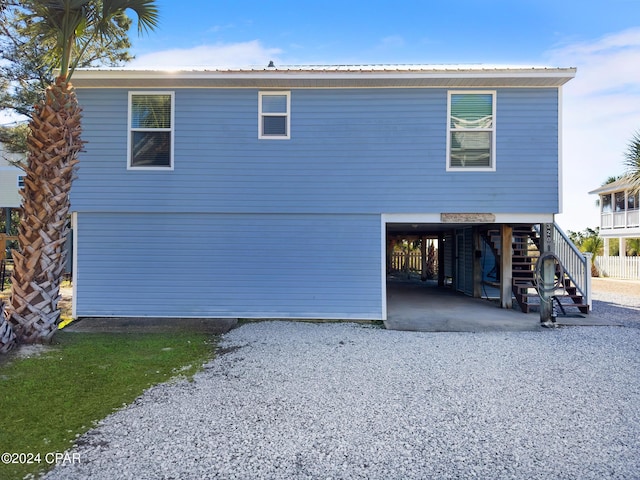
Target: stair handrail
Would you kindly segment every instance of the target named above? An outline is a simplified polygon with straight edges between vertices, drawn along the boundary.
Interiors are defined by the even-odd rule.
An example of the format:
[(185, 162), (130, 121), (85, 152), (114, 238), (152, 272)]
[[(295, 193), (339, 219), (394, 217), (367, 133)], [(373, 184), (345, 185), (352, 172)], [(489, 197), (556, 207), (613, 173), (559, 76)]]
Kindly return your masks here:
[(575, 245), (561, 228), (554, 222), (554, 233), (553, 237), (555, 253), (563, 264), (566, 273), (585, 300), (590, 310), (592, 305), (591, 294), (591, 254), (587, 253), (583, 254)]
[[(591, 270), (592, 253), (582, 253), (575, 245), (561, 228), (554, 222), (553, 236), (554, 252), (562, 264), (566, 274), (570, 279), (583, 297), (590, 311), (592, 307)], [(540, 227), (535, 224), (534, 229), (540, 236)]]

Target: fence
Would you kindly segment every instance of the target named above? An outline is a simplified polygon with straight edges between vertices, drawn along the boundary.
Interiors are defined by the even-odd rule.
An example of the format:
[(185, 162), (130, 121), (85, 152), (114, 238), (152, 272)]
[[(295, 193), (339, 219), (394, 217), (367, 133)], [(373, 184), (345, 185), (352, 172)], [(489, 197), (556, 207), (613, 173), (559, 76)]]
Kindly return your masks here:
[(621, 279), (640, 280), (640, 256), (631, 257), (609, 256), (607, 257), (599, 256), (595, 258), (595, 265), (600, 275), (615, 278)]
[(400, 252), (394, 252), (391, 257), (391, 269), (398, 271), (405, 271), (407, 265), (406, 263), (408, 259), (408, 270), (416, 272), (422, 272), (422, 256), (420, 252), (412, 252), (408, 253)]

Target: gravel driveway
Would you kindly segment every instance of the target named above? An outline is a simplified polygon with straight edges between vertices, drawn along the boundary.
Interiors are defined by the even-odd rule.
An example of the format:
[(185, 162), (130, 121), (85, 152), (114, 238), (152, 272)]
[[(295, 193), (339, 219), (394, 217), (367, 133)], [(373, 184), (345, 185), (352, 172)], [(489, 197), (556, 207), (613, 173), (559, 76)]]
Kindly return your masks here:
[(626, 297), (627, 307), (602, 298), (593, 303), (600, 315), (623, 315), (624, 327), (573, 327), (533, 332), (443, 333), (398, 332), (350, 324), (319, 324), (272, 322), (247, 324), (225, 335), (222, 345), (227, 352), (205, 366), (192, 383), (181, 381), (153, 387), (130, 406), (108, 417), (94, 430), (80, 438), (73, 452), (79, 455), (79, 464), (56, 467), (46, 479), (199, 479), (203, 478), (328, 479), (486, 478), (497, 479), (636, 479), (640, 477), (640, 307), (637, 297)]

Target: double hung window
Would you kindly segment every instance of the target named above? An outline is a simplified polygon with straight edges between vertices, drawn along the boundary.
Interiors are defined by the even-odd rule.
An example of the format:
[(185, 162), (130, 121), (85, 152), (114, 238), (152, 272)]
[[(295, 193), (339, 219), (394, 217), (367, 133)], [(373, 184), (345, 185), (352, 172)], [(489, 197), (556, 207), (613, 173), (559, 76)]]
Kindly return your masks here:
[(458, 92), (449, 92), (448, 99), (447, 152), (447, 170), (480, 171), (495, 170), (495, 92), (489, 91), (460, 91)]
[(290, 92), (259, 92), (259, 113), (258, 117), (259, 125), (258, 127), (259, 139), (290, 139)]
[(174, 92), (129, 92), (129, 123), (128, 168), (133, 169), (173, 169), (174, 120)]

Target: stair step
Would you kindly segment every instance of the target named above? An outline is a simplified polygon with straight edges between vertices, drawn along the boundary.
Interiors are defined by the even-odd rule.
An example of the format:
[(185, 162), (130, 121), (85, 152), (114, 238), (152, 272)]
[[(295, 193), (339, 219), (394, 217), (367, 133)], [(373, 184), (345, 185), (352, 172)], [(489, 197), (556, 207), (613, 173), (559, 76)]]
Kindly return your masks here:
[[(512, 291), (522, 311), (526, 313), (530, 312), (532, 308), (538, 308), (540, 300), (535, 281), (536, 275), (535, 267), (539, 257), (540, 238), (531, 226), (514, 226), (512, 232), (512, 243), (509, 250), (512, 258)], [(584, 304), (584, 299), (568, 277), (563, 280), (564, 289), (558, 287), (556, 296), (564, 308), (576, 308), (584, 313), (588, 313), (588, 306)], [(492, 228), (484, 231), (482, 235), (496, 257), (500, 256), (502, 248), (501, 241), (501, 233), (499, 229)]]

